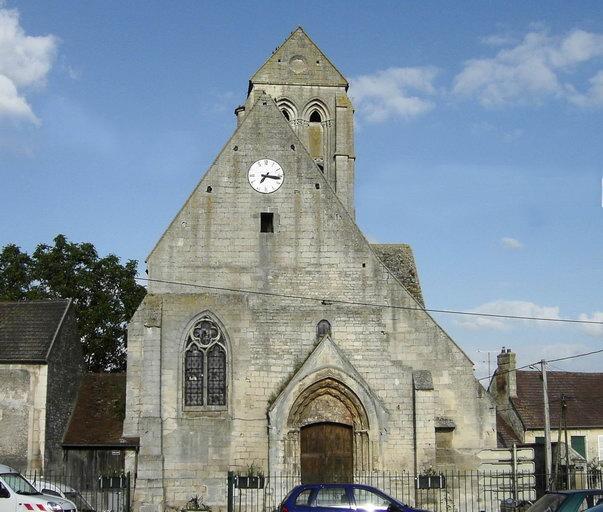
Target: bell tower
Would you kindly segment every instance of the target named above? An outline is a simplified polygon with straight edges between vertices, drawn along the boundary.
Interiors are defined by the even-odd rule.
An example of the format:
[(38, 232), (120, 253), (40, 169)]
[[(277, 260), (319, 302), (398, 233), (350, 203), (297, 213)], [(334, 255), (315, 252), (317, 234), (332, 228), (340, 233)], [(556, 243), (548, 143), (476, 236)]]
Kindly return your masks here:
[(354, 217), (354, 169), (355, 165), (353, 107), (347, 94), (348, 82), (303, 30), (299, 26), (273, 53), (251, 78), (245, 107), (240, 107), (235, 110), (239, 123), (260, 93), (265, 92), (273, 97), (282, 113), (305, 146), (319, 168), (323, 173), (350, 214)]

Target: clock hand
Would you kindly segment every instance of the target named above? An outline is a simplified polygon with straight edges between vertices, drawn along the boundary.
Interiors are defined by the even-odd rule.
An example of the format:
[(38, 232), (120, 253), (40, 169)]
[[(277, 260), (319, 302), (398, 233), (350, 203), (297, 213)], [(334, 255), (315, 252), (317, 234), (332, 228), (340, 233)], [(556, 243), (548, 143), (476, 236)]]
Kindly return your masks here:
[(262, 178), (261, 182), (262, 182), (267, 178), (278, 180), (282, 179), (280, 178), (282, 177), (278, 176), (267, 174), (261, 174)]

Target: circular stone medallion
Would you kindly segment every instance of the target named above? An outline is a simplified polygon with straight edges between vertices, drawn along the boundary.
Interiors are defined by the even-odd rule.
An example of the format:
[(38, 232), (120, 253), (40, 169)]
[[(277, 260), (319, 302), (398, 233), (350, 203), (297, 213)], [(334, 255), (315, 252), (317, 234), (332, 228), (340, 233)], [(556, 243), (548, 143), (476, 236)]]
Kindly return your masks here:
[(291, 58), (289, 62), (289, 66), (292, 71), (296, 74), (301, 74), (307, 70), (307, 65), (305, 59), (301, 56), (298, 55)]

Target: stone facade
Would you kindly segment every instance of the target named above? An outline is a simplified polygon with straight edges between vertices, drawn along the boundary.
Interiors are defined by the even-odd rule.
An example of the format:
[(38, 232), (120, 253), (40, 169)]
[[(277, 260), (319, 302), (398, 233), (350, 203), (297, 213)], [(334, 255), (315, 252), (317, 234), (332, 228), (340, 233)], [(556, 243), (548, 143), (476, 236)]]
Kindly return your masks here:
[[(353, 109), (347, 94), (347, 82), (301, 29), (297, 29), (252, 78), (247, 104), (237, 109), (237, 128), (148, 257), (149, 292), (129, 324), (126, 417), (123, 436), (140, 438), (140, 452), (128, 462), (136, 470), (135, 507), (146, 512), (180, 506), (193, 495), (202, 494), (209, 505), (225, 506), (227, 470), (244, 471), (252, 464), (265, 472), (302, 473), (300, 431), (314, 423), (338, 423), (353, 428), (353, 470), (421, 470), (436, 464), (436, 426), (443, 417), (453, 427), (449, 447), (461, 467), (475, 467), (478, 450), (496, 446), (494, 403), (474, 378), (472, 362), (439, 326), (370, 245), (354, 222), (353, 191), (354, 174)], [(188, 374), (187, 345), (201, 318), (221, 332), (225, 350), (225, 405), (185, 406)], [(248, 184), (247, 172), (253, 162), (269, 158), (279, 163), (285, 174), (281, 188), (270, 194), (259, 194)], [(272, 231), (262, 232), (262, 214), (272, 214)]]

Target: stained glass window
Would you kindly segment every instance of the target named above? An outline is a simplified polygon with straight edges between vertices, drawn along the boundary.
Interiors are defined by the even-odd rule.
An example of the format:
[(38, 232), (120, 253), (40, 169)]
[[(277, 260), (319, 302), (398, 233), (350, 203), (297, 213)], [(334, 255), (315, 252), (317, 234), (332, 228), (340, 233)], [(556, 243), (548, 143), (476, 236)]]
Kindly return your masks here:
[(226, 345), (223, 333), (217, 324), (211, 318), (203, 317), (193, 325), (188, 334), (184, 358), (184, 406), (226, 406), (227, 390), (227, 382)]

